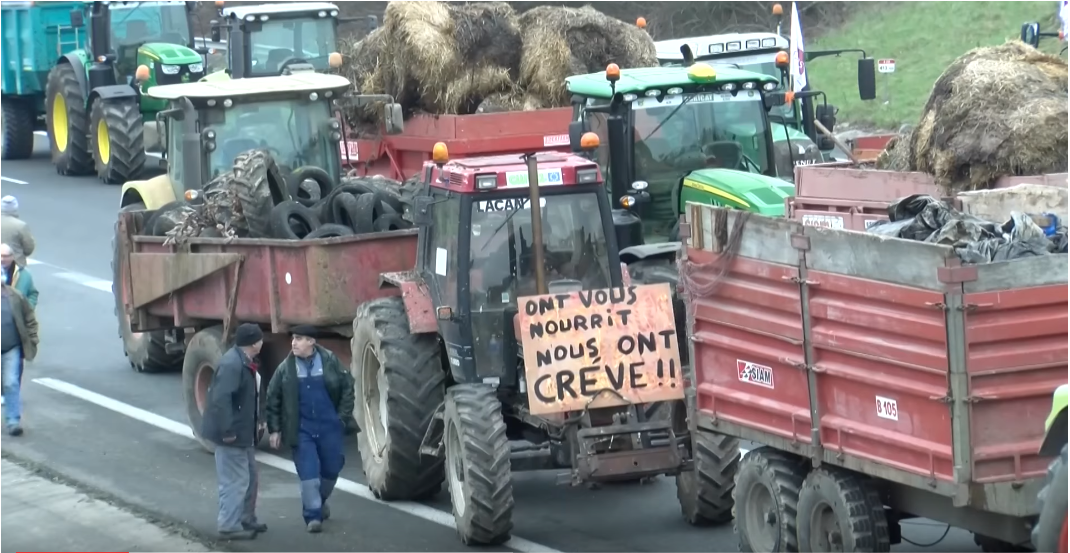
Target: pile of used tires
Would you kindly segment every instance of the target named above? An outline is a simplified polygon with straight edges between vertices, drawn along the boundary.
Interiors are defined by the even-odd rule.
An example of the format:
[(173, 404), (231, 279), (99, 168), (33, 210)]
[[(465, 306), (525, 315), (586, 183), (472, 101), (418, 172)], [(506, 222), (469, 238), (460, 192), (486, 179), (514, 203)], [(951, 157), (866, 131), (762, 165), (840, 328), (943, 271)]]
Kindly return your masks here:
[(411, 194), (405, 192), (411, 185), (381, 177), (345, 177), (336, 186), (333, 178), (322, 169), (313, 167), (298, 168), (286, 177), (266, 150), (251, 150), (238, 155), (231, 170), (214, 178), (203, 187), (203, 202), (166, 204), (149, 218), (144, 229), (147, 234), (172, 237), (176, 240), (191, 237), (241, 237), (295, 240), (339, 237), (411, 228)]

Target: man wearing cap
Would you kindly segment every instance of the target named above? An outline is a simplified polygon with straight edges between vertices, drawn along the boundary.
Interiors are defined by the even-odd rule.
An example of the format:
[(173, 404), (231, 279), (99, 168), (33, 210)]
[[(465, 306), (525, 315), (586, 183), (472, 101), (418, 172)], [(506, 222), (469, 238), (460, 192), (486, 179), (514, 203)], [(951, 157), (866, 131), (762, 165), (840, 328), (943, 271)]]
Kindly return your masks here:
[(268, 386), (266, 412), (270, 446), (276, 449), (283, 445), (293, 448), (293, 457), (300, 482), (304, 521), (309, 532), (320, 532), (323, 521), (331, 517), (327, 502), (345, 462), (343, 437), (347, 430), (355, 428), (353, 417), (354, 399), (353, 378), (332, 352), (316, 343), (317, 329), (308, 325), (299, 325), (292, 329), (292, 352), (278, 367)]
[(219, 496), (218, 532), (223, 539), (254, 539), (257, 533), (267, 531), (267, 526), (258, 522), (255, 514), (258, 480), (255, 457), (255, 448), (260, 424), (258, 419), (259, 381), (257, 358), (263, 344), (263, 333), (257, 324), (243, 323), (235, 331), (235, 345), (221, 357), (208, 390), (201, 435), (214, 444)]
[(21, 294), (7, 283), (6, 274), (2, 280), (2, 320), (0, 320), (0, 338), (2, 338), (2, 393), (4, 400), (4, 422), (10, 436), (20, 436), (23, 431), (20, 424), (21, 418), (21, 407), (20, 394), (22, 373), (25, 361), (32, 361), (37, 353), (38, 340), (38, 324), (33, 308)]
[(26, 222), (19, 218), (18, 210), (19, 206), (16, 198), (10, 195), (0, 198), (0, 241), (9, 245), (13, 252), (15, 262), (22, 267), (26, 266), (27, 257), (33, 254), (35, 247), (35, 242)]

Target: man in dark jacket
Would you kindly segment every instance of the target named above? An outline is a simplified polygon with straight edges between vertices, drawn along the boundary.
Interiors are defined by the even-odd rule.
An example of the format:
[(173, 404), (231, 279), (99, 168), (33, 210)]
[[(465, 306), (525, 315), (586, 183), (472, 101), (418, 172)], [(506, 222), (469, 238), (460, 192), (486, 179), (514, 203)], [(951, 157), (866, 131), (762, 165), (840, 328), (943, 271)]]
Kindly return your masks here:
[[(23, 432), (21, 425), (21, 400), (20, 395), (22, 375), (25, 361), (31, 361), (35, 358), (39, 341), (38, 334), (38, 324), (33, 307), (17, 290), (7, 284), (5, 273), (0, 281), (2, 287), (2, 317), (0, 333), (3, 342), (2, 353), (2, 389), (4, 401), (4, 420), (7, 431), (12, 436), (20, 436)], [(7, 273), (1, 266), (0, 272)]]
[(258, 432), (259, 373), (256, 360), (263, 343), (263, 334), (258, 325), (246, 323), (239, 326), (235, 333), (235, 346), (226, 352), (221, 358), (207, 393), (207, 403), (202, 424), (202, 437), (214, 443), (219, 495), (218, 531), (223, 539), (254, 539), (257, 533), (267, 531), (267, 525), (257, 522), (255, 508), (258, 483), (255, 454)]
[(315, 533), (321, 530), (323, 521), (329, 518), (330, 512), (326, 504), (345, 462), (343, 436), (353, 426), (354, 390), (352, 377), (334, 354), (316, 343), (316, 328), (300, 324), (292, 329), (292, 352), (278, 367), (269, 384), (267, 395), (266, 414), (270, 445), (276, 449), (283, 445), (293, 448), (293, 456), (300, 483), (304, 519), (308, 531)]

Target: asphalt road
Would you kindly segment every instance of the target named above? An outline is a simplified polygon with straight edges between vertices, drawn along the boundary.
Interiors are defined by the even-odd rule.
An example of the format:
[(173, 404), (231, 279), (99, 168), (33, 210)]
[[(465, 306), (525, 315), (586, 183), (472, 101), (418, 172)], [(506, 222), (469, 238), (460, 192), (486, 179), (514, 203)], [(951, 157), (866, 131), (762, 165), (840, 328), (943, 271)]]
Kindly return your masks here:
[[(2, 163), (0, 191), (18, 197), (22, 218), (29, 223), (38, 243), (31, 269), (40, 292), (41, 352), (27, 370), (23, 387), (25, 436), (18, 438), (2, 437), (2, 452), (36, 463), (111, 496), (132, 508), (206, 536), (214, 536), (216, 500), (213, 459), (189, 436), (178, 374), (146, 375), (134, 373), (125, 360), (117, 333), (110, 288), (111, 236), (120, 190), (91, 178), (58, 177), (48, 160), (46, 138), (39, 136), (34, 160)], [(672, 479), (661, 478), (649, 485), (608, 486), (598, 491), (554, 485), (555, 472), (515, 474), (514, 538), (502, 551), (736, 551), (738, 545), (730, 525), (705, 530), (688, 526), (680, 515)], [(372, 499), (365, 488), (355, 443), (348, 448), (346, 469), (332, 504), (333, 516), (322, 535), (308, 535), (302, 527), (297, 481), (287, 455), (266, 450), (260, 452), (261, 483), (259, 513), (271, 530), (254, 543), (233, 545), (246, 551), (466, 551), (454, 532), (446, 493), (425, 504), (385, 504)], [(953, 530), (934, 548), (903, 543), (892, 548), (897, 551), (978, 551), (969, 533)], [(907, 521), (903, 536), (922, 545), (939, 540), (946, 526), (930, 521)]]

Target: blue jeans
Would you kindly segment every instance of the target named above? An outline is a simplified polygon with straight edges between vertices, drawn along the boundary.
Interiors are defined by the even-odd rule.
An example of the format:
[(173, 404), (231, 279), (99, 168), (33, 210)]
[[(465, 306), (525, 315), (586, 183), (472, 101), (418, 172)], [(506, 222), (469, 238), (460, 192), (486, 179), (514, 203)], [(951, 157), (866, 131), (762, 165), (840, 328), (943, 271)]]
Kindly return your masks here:
[(20, 394), (21, 380), (23, 365), (21, 346), (17, 346), (2, 355), (2, 392), (4, 400), (3, 408), (5, 425), (10, 427), (20, 424), (21, 407)]

